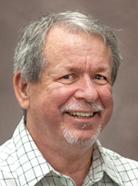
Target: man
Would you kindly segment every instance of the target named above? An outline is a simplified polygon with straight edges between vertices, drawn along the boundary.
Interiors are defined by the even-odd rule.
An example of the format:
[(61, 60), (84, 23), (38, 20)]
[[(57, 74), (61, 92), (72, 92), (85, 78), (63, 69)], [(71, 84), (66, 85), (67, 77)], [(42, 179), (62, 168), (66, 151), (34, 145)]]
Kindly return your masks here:
[(108, 122), (111, 116), (113, 107), (112, 92), (112, 86), (116, 78), (117, 72), (121, 59), (116, 38), (111, 29), (93, 18), (77, 12), (62, 12), (64, 13), (53, 14), (42, 18), (30, 24), (25, 30), (16, 48), (14, 64), (14, 73), (13, 82), (15, 93), (20, 105), (25, 113), (12, 138), (0, 147), (0, 185), (18, 185), (23, 186), (44, 185), (57, 186), (67, 185), (71, 186), (98, 185), (107, 186), (116, 185), (123, 186), (138, 185), (138, 163), (132, 160), (126, 159), (115, 153), (102, 147), (97, 139), (99, 135)]

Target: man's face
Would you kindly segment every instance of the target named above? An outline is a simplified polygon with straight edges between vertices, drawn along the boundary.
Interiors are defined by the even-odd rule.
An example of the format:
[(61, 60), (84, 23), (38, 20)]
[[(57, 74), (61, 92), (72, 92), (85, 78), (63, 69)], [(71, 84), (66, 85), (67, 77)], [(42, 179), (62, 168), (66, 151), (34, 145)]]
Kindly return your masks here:
[(112, 67), (112, 56), (110, 48), (104, 43), (103, 39), (95, 35), (92, 36), (82, 33), (77, 34), (69, 32), (63, 29), (57, 27), (50, 31), (47, 39), (47, 43), (44, 52), (48, 64), (43, 74), (40, 82), (30, 84), (30, 93), (28, 109), (28, 126), (34, 135), (38, 133), (50, 140), (54, 139), (57, 141), (64, 141), (68, 143), (77, 143), (86, 144), (92, 143), (97, 137), (109, 120), (111, 115), (113, 102), (112, 97), (111, 75)]

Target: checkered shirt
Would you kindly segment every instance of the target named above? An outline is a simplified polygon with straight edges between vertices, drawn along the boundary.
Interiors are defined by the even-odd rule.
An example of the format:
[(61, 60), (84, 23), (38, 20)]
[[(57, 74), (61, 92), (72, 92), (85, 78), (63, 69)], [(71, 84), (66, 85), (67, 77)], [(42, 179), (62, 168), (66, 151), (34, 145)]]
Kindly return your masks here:
[[(61, 174), (52, 168), (52, 167), (44, 158), (41, 153), (38, 149), (26, 128), (22, 119), (20, 123), (17, 127), (12, 138), (0, 147), (0, 186), (61, 186), (75, 186), (74, 181), (69, 177)], [(93, 161), (88, 174), (85, 179), (83, 186), (138, 186), (138, 162), (124, 158), (117, 154), (109, 150), (102, 147), (98, 141), (97, 141), (94, 147)]]

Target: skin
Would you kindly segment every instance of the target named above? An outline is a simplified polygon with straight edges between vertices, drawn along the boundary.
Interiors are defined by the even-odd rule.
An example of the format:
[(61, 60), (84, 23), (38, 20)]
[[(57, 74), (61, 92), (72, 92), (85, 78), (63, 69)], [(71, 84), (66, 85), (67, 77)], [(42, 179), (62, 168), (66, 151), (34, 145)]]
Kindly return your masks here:
[[(96, 135), (99, 128), (103, 129), (106, 125), (111, 117), (113, 104), (112, 95), (112, 84), (111, 80), (112, 66), (112, 54), (110, 48), (106, 45), (101, 37), (96, 35), (91, 36), (85, 33), (70, 33), (64, 28), (55, 27), (49, 33), (44, 51), (48, 64), (42, 76), (41, 80), (36, 83), (27, 82), (22, 79), (20, 72), (16, 73), (13, 80), (16, 95), (21, 107), (27, 110), (27, 127), (32, 137), (43, 155), (56, 170), (71, 177), (75, 181), (77, 186), (81, 186), (90, 166), (92, 154), (92, 145), (88, 144), (82, 145), (78, 143), (70, 144), (65, 138), (63, 130), (64, 129), (70, 132), (74, 137), (82, 142), (88, 141)], [(93, 114), (94, 109), (89, 106), (92, 102), (100, 104), (104, 109), (93, 117), (74, 117), (66, 113), (68, 107), (70, 112), (74, 112)], [(68, 105), (76, 105), (72, 108)]]

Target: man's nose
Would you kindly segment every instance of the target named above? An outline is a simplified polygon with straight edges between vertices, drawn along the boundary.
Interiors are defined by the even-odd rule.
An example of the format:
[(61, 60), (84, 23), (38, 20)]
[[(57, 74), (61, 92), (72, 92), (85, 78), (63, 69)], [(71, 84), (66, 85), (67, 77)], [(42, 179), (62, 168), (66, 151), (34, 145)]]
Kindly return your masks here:
[(92, 79), (87, 77), (88, 78), (82, 78), (84, 79), (80, 80), (79, 84), (75, 93), (75, 98), (78, 99), (83, 99), (87, 101), (88, 102), (95, 102), (98, 98), (98, 88), (94, 82), (93, 83)]

